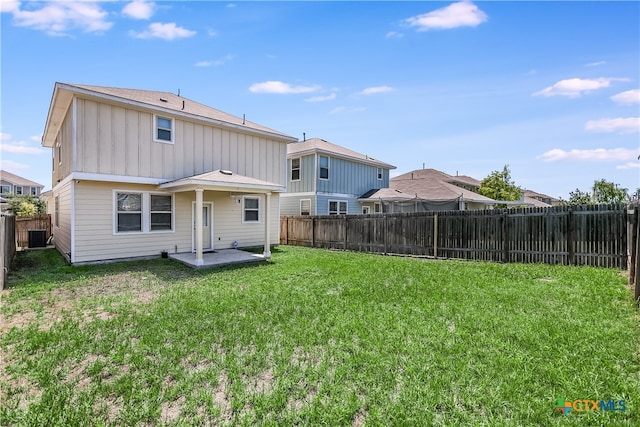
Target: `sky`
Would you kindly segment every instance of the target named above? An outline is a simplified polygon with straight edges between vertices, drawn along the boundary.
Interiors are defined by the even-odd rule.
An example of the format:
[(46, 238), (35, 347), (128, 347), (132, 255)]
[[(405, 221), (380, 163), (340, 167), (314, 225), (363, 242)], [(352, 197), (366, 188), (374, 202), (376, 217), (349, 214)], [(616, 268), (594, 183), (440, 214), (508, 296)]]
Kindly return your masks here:
[(187, 98), (297, 137), (318, 137), (394, 165), (393, 176), (425, 167), (481, 179), (508, 164), (514, 182), (524, 188), (566, 199), (573, 190), (589, 191), (595, 180), (606, 179), (634, 192), (640, 185), (640, 2), (572, 1), (349, 2), (345, 1), (314, 2), (120, 1), (27, 1), (1, 0), (0, 168), (51, 187), (51, 151), (40, 144), (55, 82), (61, 82), (176, 92)]

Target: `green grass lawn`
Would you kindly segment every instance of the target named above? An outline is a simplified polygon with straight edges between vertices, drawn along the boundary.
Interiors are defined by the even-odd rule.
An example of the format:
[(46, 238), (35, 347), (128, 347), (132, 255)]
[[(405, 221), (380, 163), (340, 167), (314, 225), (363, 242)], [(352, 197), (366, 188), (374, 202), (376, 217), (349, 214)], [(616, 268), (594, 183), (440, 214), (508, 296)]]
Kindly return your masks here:
[[(640, 425), (640, 326), (629, 289), (619, 271), (596, 268), (422, 260), (281, 246), (268, 263), (195, 271), (167, 259), (77, 267), (66, 266), (54, 250), (18, 253), (8, 290), (3, 291), (0, 312), (0, 425), (256, 425), (577, 425)], [(566, 417), (554, 409), (558, 399), (624, 400), (626, 411), (570, 411)]]

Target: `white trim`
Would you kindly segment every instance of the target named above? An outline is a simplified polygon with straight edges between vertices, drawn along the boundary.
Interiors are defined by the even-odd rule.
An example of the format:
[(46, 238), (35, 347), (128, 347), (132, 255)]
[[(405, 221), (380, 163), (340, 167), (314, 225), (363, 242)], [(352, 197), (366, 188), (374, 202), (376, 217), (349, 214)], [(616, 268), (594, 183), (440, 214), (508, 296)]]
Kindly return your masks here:
[(282, 192), (286, 191), (286, 186), (272, 185), (250, 184), (235, 182), (230, 182), (212, 181), (193, 179), (180, 179), (176, 181), (165, 182), (157, 185), (161, 188), (166, 189), (184, 187), (184, 188), (174, 191), (192, 191), (196, 186), (200, 188), (204, 187), (206, 190), (221, 191), (238, 191), (238, 192), (250, 190), (254, 192), (258, 191), (263, 192)]
[[(262, 223), (261, 206), (262, 205), (260, 196), (258, 195), (247, 195), (242, 197), (241, 214), (241, 219), (243, 224), (258, 224)], [(246, 221), (245, 218), (245, 200), (249, 198), (250, 199), (256, 199), (258, 202), (258, 209), (257, 207), (258, 215), (258, 220), (256, 221)]]
[[(175, 233), (176, 228), (175, 223), (176, 211), (174, 194), (170, 192), (124, 189), (112, 189), (112, 236), (134, 235), (169, 234)], [(117, 230), (118, 221), (117, 218), (117, 193), (130, 194), (141, 194), (141, 231), (135, 231), (121, 232)], [(170, 196), (172, 200), (172, 212), (171, 210), (172, 219), (171, 230), (151, 230), (151, 208), (150, 195), (159, 195)]]
[(302, 212), (302, 202), (307, 201), (308, 201), (309, 205), (309, 210), (307, 215), (311, 215), (311, 199), (300, 199), (299, 202), (299, 209), (300, 215), (304, 215)]
[(280, 194), (281, 199), (282, 198), (289, 197), (310, 196), (314, 196), (317, 194), (314, 192), (289, 192)]
[(106, 182), (114, 182), (132, 184), (142, 184), (159, 185), (167, 181), (167, 179), (161, 178), (153, 178), (132, 176), (103, 174), (99, 173), (73, 172), (64, 179), (68, 178), (78, 180), (82, 180)]
[(378, 166), (376, 169), (376, 174), (377, 180), (381, 181), (384, 180), (384, 168)]
[[(362, 206), (362, 213), (363, 215), (367, 215), (370, 214), (370, 206), (364, 205), (366, 206)], [(366, 209), (366, 213), (365, 211)]]
[[(210, 251), (214, 250), (214, 217), (213, 212), (214, 206), (214, 202), (203, 202), (203, 207), (208, 204), (210, 207), (209, 211), (209, 215), (210, 241), (210, 248), (203, 248), (203, 250)], [(191, 224), (192, 236), (192, 253), (196, 253), (195, 238), (195, 212), (196, 202), (197, 201), (193, 200), (191, 214), (192, 212)]]
[[(216, 119), (196, 115), (133, 100), (110, 95), (58, 82), (55, 88), (51, 104), (49, 111), (52, 111), (51, 107), (57, 97), (57, 90), (62, 89), (72, 92), (123, 104), (130, 105), (150, 111), (157, 111), (174, 116), (191, 119), (195, 119), (224, 127), (245, 132), (254, 133), (289, 142), (298, 142), (297, 138), (284, 134), (276, 133), (250, 127), (235, 124)], [(49, 124), (49, 116), (46, 123)]]
[[(152, 133), (153, 142), (163, 143), (168, 144), (175, 144), (175, 119), (172, 117), (166, 117), (163, 115), (153, 114)], [(159, 118), (171, 121), (170, 136), (170, 140), (165, 140), (157, 138), (157, 132), (159, 128), (157, 122)]]
[(70, 258), (69, 262), (72, 264), (76, 261), (75, 240), (75, 184), (75, 180), (70, 183), (71, 188), (70, 190), (71, 208), (70, 241)]
[[(175, 232), (175, 219), (176, 215), (175, 202), (175, 198), (173, 193), (168, 192), (152, 191), (147, 192), (149, 203), (148, 217), (149, 225), (149, 234), (158, 234), (171, 232)], [(151, 230), (151, 213), (152, 215), (151, 206), (151, 195), (163, 196), (167, 196), (171, 197), (171, 230)]]
[(322, 192), (318, 192), (317, 194), (318, 196), (329, 197), (338, 197), (352, 199), (357, 199), (359, 195), (340, 193)]
[(366, 165), (371, 166), (383, 167), (385, 169), (396, 169), (397, 167), (379, 160), (368, 158), (370, 159), (364, 159), (357, 157), (351, 156), (333, 151), (313, 147), (315, 148), (312, 148), (288, 154), (288, 156), (305, 156), (313, 154), (322, 155), (328, 155), (328, 156)]
[[(325, 181), (329, 181), (330, 177), (330, 166), (331, 162), (330, 160), (330, 156), (321, 154), (319, 154), (318, 157), (317, 169), (318, 171), (318, 179), (321, 180)], [(323, 178), (320, 176), (321, 162), (321, 157), (326, 157), (327, 159), (327, 168), (326, 166), (327, 172), (327, 178)]]

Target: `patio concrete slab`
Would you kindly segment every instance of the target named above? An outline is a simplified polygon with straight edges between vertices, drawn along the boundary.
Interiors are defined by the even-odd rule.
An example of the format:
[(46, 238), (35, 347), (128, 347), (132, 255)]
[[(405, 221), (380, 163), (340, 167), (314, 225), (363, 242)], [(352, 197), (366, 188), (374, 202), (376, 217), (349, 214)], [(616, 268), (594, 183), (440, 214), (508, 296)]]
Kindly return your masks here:
[(221, 249), (214, 252), (204, 253), (203, 258), (204, 264), (200, 266), (196, 266), (196, 254), (191, 252), (185, 253), (169, 254), (169, 258), (176, 260), (194, 268), (201, 268), (218, 267), (232, 264), (267, 261), (262, 254), (257, 254), (235, 249)]

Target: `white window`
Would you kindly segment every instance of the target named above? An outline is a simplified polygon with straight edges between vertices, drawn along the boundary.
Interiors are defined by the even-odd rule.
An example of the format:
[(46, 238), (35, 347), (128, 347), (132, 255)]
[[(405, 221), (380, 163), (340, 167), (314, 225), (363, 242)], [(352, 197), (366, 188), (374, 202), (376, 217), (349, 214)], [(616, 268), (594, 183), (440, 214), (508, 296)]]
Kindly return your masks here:
[(56, 196), (54, 200), (54, 214), (55, 226), (58, 227), (59, 227), (59, 196)]
[(379, 180), (383, 180), (383, 168), (378, 167), (377, 170), (377, 179)]
[(259, 222), (259, 197), (251, 197), (245, 196), (247, 197), (243, 197), (243, 223), (252, 222)]
[(300, 158), (295, 158), (291, 159), (291, 181), (299, 181), (300, 179)]
[(59, 165), (63, 162), (62, 161), (61, 144), (59, 140), (58, 139), (57, 146), (58, 163)]
[(159, 142), (170, 143), (174, 143), (174, 132), (173, 130), (174, 120), (170, 118), (159, 116), (154, 116), (154, 141)]
[(23, 187), (21, 186), (15, 186), (15, 194), (18, 195), (22, 195), (23, 193)]
[(319, 156), (319, 178), (324, 180), (328, 180), (329, 178), (329, 157), (327, 156), (321, 156), (323, 155)]
[(142, 232), (142, 193), (117, 193), (117, 232)]
[(368, 206), (362, 206), (362, 214), (366, 214), (365, 215), (370, 213), (370, 207)]
[(379, 214), (377, 213), (382, 213), (382, 207), (381, 203), (375, 203), (374, 206), (374, 213)]
[(11, 193), (11, 186), (9, 185), (1, 185), (0, 188), (0, 194), (7, 194)]
[(150, 231), (167, 230), (172, 230), (172, 196), (168, 195), (158, 195), (150, 194)]
[(311, 200), (309, 199), (301, 199), (300, 202), (300, 215), (310, 215)]
[(329, 215), (346, 214), (347, 214), (347, 201), (329, 201)]
[(30, 187), (30, 194), (34, 196), (35, 196), (39, 195), (37, 193), (37, 187)]

